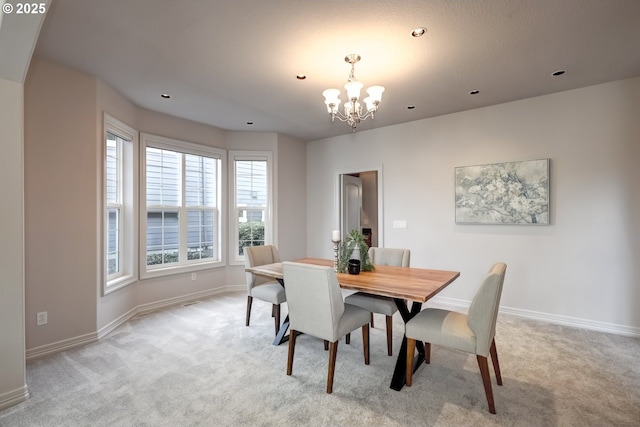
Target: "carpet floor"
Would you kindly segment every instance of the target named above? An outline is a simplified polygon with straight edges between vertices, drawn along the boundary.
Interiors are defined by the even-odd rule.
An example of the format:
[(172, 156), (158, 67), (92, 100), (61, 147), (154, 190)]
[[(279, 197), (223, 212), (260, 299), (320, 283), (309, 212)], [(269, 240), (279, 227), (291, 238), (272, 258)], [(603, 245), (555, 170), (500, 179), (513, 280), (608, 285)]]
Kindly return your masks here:
[(475, 356), (434, 346), (430, 365), (422, 365), (414, 375), (414, 386), (397, 391), (388, 388), (404, 328), (399, 314), (394, 319), (394, 357), (387, 356), (383, 316), (376, 316), (376, 327), (371, 330), (371, 365), (363, 364), (361, 333), (352, 334), (351, 344), (339, 343), (333, 395), (325, 394), (328, 357), (320, 340), (302, 334), (297, 342), (292, 376), (286, 376), (287, 345), (272, 346), (274, 329), (270, 305), (254, 300), (250, 328), (244, 325), (246, 297), (242, 292), (213, 297), (191, 305), (175, 306), (135, 318), (98, 342), (36, 360), (27, 365), (27, 382), (31, 397), (25, 402), (0, 412), (0, 426), (313, 426), (640, 426), (640, 339), (543, 323), (500, 314), (498, 318), (496, 342), (504, 386), (497, 386), (491, 369), (497, 415), (489, 414)]

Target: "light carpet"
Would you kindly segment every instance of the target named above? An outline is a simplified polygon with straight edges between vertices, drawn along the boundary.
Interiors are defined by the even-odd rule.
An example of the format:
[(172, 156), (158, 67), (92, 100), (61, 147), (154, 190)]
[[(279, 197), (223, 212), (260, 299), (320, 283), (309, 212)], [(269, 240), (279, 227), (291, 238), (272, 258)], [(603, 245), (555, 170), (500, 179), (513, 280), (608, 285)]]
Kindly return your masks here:
[(353, 333), (350, 346), (341, 341), (339, 345), (333, 395), (325, 394), (328, 356), (320, 340), (304, 335), (298, 339), (292, 376), (286, 376), (287, 345), (271, 346), (274, 331), (270, 305), (254, 300), (251, 327), (244, 327), (246, 296), (241, 292), (214, 297), (192, 305), (173, 307), (135, 318), (99, 342), (34, 361), (26, 366), (30, 399), (0, 413), (0, 426), (391, 426), (640, 426), (640, 339), (553, 325), (499, 314), (496, 341), (504, 385), (497, 386), (491, 369), (497, 415), (489, 414), (475, 356), (433, 346), (431, 365), (423, 365), (414, 376), (414, 386), (397, 391), (388, 388), (403, 332), (403, 322), (397, 314), (394, 320), (394, 357), (387, 357), (383, 316), (376, 316), (376, 328), (371, 330), (371, 365), (363, 364), (361, 333)]

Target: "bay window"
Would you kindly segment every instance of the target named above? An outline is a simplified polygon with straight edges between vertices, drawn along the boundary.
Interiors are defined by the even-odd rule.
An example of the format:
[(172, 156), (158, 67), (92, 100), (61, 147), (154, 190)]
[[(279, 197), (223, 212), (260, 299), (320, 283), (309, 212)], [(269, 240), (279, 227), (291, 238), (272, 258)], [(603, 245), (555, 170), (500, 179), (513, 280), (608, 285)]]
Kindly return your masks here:
[(230, 240), (231, 262), (241, 263), (244, 258), (244, 247), (251, 246), (259, 246), (273, 243), (272, 206), (272, 193), (271, 152), (257, 152), (231, 151), (230, 155), (231, 169), (230, 175), (232, 183), (233, 198), (230, 216)]
[(102, 294), (106, 294), (136, 281), (137, 275), (136, 249), (138, 240), (137, 228), (138, 148), (138, 136), (137, 131), (105, 113), (104, 120), (105, 142), (104, 147), (104, 170), (103, 174), (104, 192), (103, 204), (104, 208), (103, 230), (104, 252), (104, 266), (105, 276)]
[(213, 148), (143, 133), (144, 159), (141, 166), (144, 168), (141, 201), (145, 211), (141, 218), (142, 241), (141, 248), (141, 266), (144, 277), (208, 268), (222, 263), (221, 244), (221, 223), (220, 210), (222, 197), (221, 190), (223, 151)]

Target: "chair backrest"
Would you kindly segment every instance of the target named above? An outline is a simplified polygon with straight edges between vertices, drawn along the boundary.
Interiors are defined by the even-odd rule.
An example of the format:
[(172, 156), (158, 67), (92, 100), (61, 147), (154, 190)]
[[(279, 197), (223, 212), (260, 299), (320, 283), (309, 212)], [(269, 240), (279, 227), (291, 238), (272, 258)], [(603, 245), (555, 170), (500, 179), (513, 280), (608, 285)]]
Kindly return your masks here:
[(499, 262), (493, 265), (480, 287), (471, 303), (468, 314), (468, 325), (474, 333), (476, 337), (476, 354), (487, 357), (491, 343), (495, 335), (495, 328), (504, 279), (506, 271), (506, 263)]
[(319, 266), (290, 262), (283, 262), (283, 269), (284, 282), (290, 323), (292, 329), (332, 342), (338, 340), (338, 323), (345, 310), (342, 293), (334, 270), (330, 267)]
[(384, 265), (393, 266), (410, 267), (410, 250), (406, 249), (383, 248), (377, 247), (371, 247), (368, 252), (372, 265)]
[[(263, 246), (253, 246), (244, 248), (245, 262), (245, 267), (252, 267), (274, 263), (281, 262), (277, 248), (272, 245), (265, 245)], [(257, 275), (250, 273), (246, 273), (247, 286), (250, 294), (253, 287), (263, 283), (272, 281), (274, 280), (264, 276)]]

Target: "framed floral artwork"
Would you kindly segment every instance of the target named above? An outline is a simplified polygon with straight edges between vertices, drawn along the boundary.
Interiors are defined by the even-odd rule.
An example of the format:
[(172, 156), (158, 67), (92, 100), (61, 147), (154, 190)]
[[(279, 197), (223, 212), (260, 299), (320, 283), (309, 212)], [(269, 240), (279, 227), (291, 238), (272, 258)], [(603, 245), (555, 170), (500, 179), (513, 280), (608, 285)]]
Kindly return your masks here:
[(496, 224), (549, 225), (549, 159), (539, 159), (460, 167), (455, 167), (455, 222), (461, 224)]

